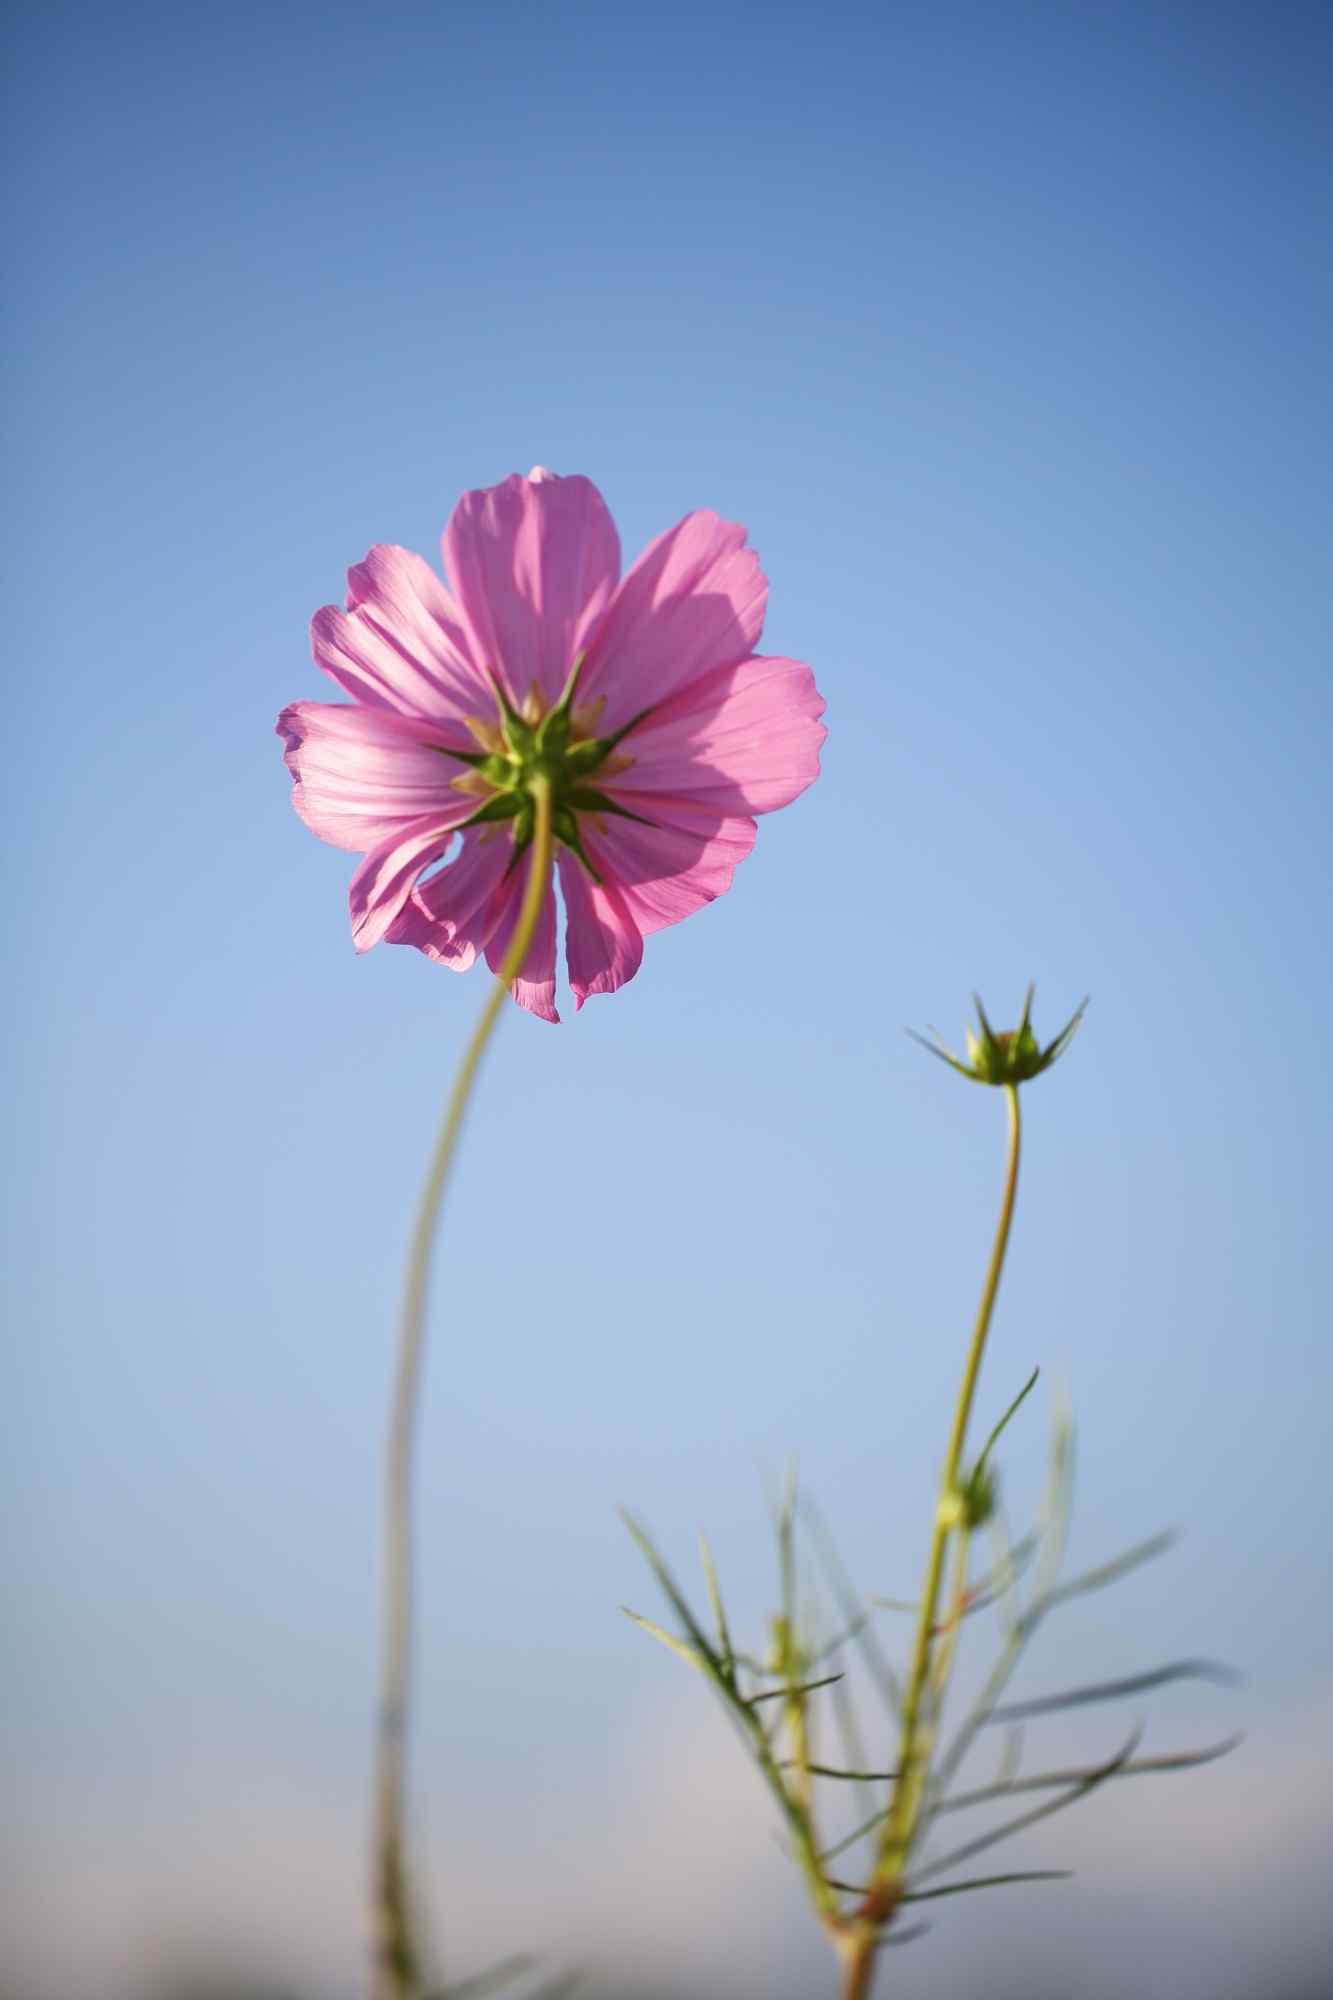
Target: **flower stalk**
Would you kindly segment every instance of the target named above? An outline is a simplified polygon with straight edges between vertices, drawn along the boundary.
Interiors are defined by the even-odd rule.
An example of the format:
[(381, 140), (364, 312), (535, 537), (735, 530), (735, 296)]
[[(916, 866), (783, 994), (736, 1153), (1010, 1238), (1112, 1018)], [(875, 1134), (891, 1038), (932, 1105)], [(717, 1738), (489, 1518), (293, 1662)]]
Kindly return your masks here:
[[(920, 1817), (934, 1735), (934, 1721), (941, 1704), (966, 1591), (966, 1554), (972, 1530), (960, 1477), (968, 1425), (1008, 1245), (1016, 1198), (1021, 1151), (1021, 1118), (1017, 1083), (1004, 1083), (1009, 1133), (1007, 1166), (999, 1218), (952, 1422), (929, 1549), (910, 1669), (903, 1704), (898, 1773), (873, 1875), (865, 1900), (844, 1937), (845, 2000), (865, 2000), (873, 1977), (874, 1957), (882, 1929), (894, 1913), (902, 1894), (907, 1862)], [(948, 1550), (955, 1535), (961, 1538), (953, 1605), (942, 1633), (936, 1630)]]
[(380, 1690), (373, 1799), (372, 1866), (373, 1965), (370, 2000), (416, 2000), (424, 1974), (414, 1920), (405, 1848), (406, 1738), (411, 1679), (414, 1461), (424, 1342), (424, 1311), (440, 1212), (476, 1078), (511, 985), (525, 963), (551, 882), (553, 851), (552, 797), (548, 779), (538, 770), (527, 779), (533, 820), (529, 867), (513, 935), (489, 997), (459, 1065), (420, 1198), (407, 1261), (384, 1468)]

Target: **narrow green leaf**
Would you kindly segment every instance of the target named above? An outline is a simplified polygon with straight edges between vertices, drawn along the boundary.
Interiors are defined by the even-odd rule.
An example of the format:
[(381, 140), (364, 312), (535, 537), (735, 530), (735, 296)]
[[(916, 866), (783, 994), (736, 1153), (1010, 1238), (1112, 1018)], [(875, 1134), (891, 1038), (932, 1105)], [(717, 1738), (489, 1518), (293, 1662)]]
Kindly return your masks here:
[(879, 1948), (890, 1948), (905, 1945), (915, 1941), (929, 1932), (932, 1927), (928, 1922), (921, 1921), (902, 1928), (894, 1928), (882, 1936), (879, 1941)]
[(426, 2000), (484, 2000), (534, 1969), (538, 1961), (531, 1954), (515, 1954), (462, 1981), (449, 1984), (426, 1997)]
[[(1019, 1794), (1080, 1784), (1094, 1775), (1096, 1767), (1057, 1770), (1021, 1778), (1012, 1777), (942, 1800), (936, 1808), (937, 1812), (964, 1810)], [(1108, 1773), (1108, 1777), (1127, 1777), (1184, 1770), (1213, 1761), (1229, 1753), (1244, 1739), (1241, 1734), (1236, 1734), (1197, 1751), (1173, 1753), (1129, 1761)]]
[(995, 1785), (1001, 1789), (1013, 1786), (1016, 1782), (1021, 1759), (1023, 1732), (1021, 1725), (1012, 1725), (1007, 1732)]
[(1050, 1593), (1048, 1601), (1051, 1606), (1073, 1597), (1105, 1587), (1174, 1546), (1178, 1538), (1175, 1530), (1167, 1530), (1146, 1539), (1112, 1560), (1055, 1586)]
[(689, 1640), (721, 1684), (730, 1691), (727, 1676), (723, 1674), (720, 1661), (699, 1625), (688, 1603), (669, 1569), (645, 1530), (628, 1512), (622, 1509), (620, 1517), (652, 1570), (659, 1584), (679, 1618)]
[(730, 1675), (734, 1670), (735, 1658), (712, 1553), (704, 1532), (699, 1530), (699, 1545), (709, 1598), (717, 1633), (721, 1668)]
[(810, 1657), (808, 1664), (812, 1666), (818, 1665), (834, 1655), (848, 1643), (858, 1637), (868, 1621), (867, 1615), (863, 1614), (834, 1638), (818, 1648)]
[[(850, 1583), (822, 1516), (808, 1497), (802, 1503), (804, 1515), (813, 1533), (816, 1548), (841, 1614), (850, 1626), (855, 1626), (862, 1615), (863, 1607)], [(871, 1625), (865, 1622), (856, 1632), (855, 1636), (867, 1670), (895, 1722), (901, 1718), (902, 1702), (901, 1684), (885, 1656)]]
[(1040, 1368), (1035, 1366), (1030, 1376), (990, 1433), (977, 1462), (978, 1472), (984, 1468), (996, 1443), (1039, 1379)]
[(1014, 1872), (972, 1879), (927, 1890), (906, 1892), (900, 1899), (903, 1903), (934, 1899), (992, 1887), (1018, 1883), (1070, 1879), (1074, 1870), (1032, 1870)]
[(1123, 1769), (1132, 1757), (1140, 1739), (1141, 1731), (1136, 1729), (1120, 1752), (1105, 1764), (1090, 1770), (1058, 1797), (1023, 1813), (966, 1843), (923, 1868), (914, 1879), (924, 1881), (966, 1861), (1004, 1840), (1034, 1825), (1073, 1804)]
[(894, 1770), (874, 1770), (834, 1767), (812, 1762), (806, 1767), (812, 1776), (853, 1781), (861, 1783), (871, 1783), (895, 1780), (899, 1774)]
[(996, 1707), (989, 1715), (989, 1722), (1008, 1722), (1140, 1693), (1180, 1680), (1203, 1680), (1224, 1685), (1234, 1685), (1239, 1676), (1221, 1664), (1204, 1660), (1190, 1660), (1171, 1664), (1159, 1669), (1106, 1682), (1084, 1685), (1052, 1695)]
[(771, 1689), (744, 1698), (744, 1706), (753, 1707), (764, 1702), (794, 1698), (834, 1684), (843, 1678), (843, 1674), (835, 1674), (810, 1681)]
[(891, 1806), (885, 1806), (861, 1823), (851, 1832), (841, 1837), (838, 1841), (821, 1852), (821, 1863), (831, 1861), (855, 1845), (869, 1833), (882, 1824), (892, 1809)]
[(629, 1619), (659, 1641), (696, 1670), (706, 1671), (704, 1663), (696, 1652), (682, 1641), (651, 1620), (622, 1605), (621, 1610)]

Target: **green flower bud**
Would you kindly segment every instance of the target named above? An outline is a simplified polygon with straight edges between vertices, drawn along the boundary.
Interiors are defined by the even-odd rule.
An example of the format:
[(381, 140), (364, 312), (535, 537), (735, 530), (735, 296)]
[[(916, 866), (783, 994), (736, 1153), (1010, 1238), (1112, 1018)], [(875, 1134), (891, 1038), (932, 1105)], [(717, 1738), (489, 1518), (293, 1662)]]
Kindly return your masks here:
[(994, 1513), (998, 1496), (998, 1476), (982, 1458), (961, 1487), (962, 1510), (969, 1530), (985, 1525)]
[(937, 1035), (932, 1042), (910, 1030), (914, 1038), (964, 1076), (983, 1084), (1015, 1087), (1035, 1077), (1051, 1066), (1071, 1041), (1088, 1003), (1085, 998), (1063, 1030), (1042, 1050), (1031, 1027), (1030, 1012), (1035, 988), (1028, 986), (1022, 1018), (1017, 1030), (993, 1031), (979, 997), (974, 996), (980, 1032), (966, 1031), (967, 1060), (961, 1059), (948, 1050)]

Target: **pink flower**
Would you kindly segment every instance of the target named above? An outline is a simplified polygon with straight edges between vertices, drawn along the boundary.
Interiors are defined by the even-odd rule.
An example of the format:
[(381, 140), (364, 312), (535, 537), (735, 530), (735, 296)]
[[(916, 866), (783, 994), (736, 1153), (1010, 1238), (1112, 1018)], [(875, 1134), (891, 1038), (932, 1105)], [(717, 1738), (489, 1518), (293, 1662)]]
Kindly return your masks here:
[[(583, 476), (559, 478), (540, 468), (462, 497), (442, 537), (452, 593), (419, 555), (378, 545), (349, 573), (347, 610), (325, 607), (312, 620), (314, 659), (353, 702), (295, 702), (278, 718), (298, 814), (325, 841), (364, 855), (349, 889), (354, 943), (363, 952), (381, 940), (414, 945), (441, 964), (465, 971), (481, 952), (498, 969), (519, 910), (533, 812), (524, 777), (538, 759), (550, 778), (570, 982), (577, 1001), (618, 989), (639, 970), (644, 938), (723, 894), (756, 837), (754, 816), (786, 805), (817, 777), (823, 703), (807, 665), (757, 654), (767, 583), (741, 527), (699, 510), (657, 538), (622, 579), (617, 532), (597, 488)], [(551, 888), (513, 995), (523, 1007), (554, 1021), (556, 905)]]

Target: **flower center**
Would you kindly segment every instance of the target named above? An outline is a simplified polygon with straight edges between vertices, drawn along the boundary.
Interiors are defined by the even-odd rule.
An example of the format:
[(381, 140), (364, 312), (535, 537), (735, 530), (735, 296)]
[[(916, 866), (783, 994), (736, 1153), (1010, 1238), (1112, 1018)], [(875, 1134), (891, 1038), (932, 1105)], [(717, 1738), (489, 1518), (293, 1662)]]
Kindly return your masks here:
[(535, 681), (518, 709), (495, 679), (496, 718), (468, 717), (467, 726), (479, 748), (474, 752), (441, 749), (441, 753), (470, 767), (453, 782), (455, 789), (478, 796), (480, 804), (466, 826), (513, 821), (514, 861), (532, 841), (535, 818), (534, 790), (545, 784), (550, 790), (553, 836), (572, 851), (595, 881), (601, 879), (583, 848), (578, 815), (614, 815), (645, 822), (607, 795), (597, 783), (629, 768), (635, 760), (617, 750), (622, 739), (650, 712), (645, 708), (612, 735), (597, 734), (604, 698), (575, 708), (574, 694), (583, 659), (579, 657), (556, 704), (547, 709)]

